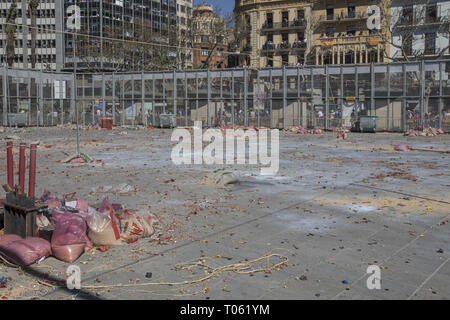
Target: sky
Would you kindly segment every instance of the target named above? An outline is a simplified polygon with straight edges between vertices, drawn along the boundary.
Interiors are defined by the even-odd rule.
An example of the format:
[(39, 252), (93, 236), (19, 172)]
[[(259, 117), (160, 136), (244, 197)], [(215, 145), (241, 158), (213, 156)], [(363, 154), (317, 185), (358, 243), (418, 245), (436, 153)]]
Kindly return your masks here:
[(234, 6), (235, 1), (233, 0), (194, 0), (194, 5), (198, 5), (202, 3), (203, 2), (208, 5), (213, 5), (214, 9), (217, 6), (219, 6), (222, 10), (223, 13), (232, 13)]

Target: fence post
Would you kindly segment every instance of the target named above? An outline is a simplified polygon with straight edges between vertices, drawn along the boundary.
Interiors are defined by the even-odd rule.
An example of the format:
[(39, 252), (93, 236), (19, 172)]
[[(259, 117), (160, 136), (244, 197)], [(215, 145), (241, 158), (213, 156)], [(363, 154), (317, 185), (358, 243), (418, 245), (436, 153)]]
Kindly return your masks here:
[[(71, 101), (71, 115), (75, 114), (76, 118), (78, 115), (76, 111), (77, 107), (76, 109), (76, 73), (73, 73), (72, 82)], [(77, 133), (77, 140), (78, 138), (78, 131)], [(78, 119), (75, 120), (78, 122)], [(59, 82), (62, 83), (62, 81)], [(73, 119), (72, 117), (71, 121)], [(77, 151), (78, 153), (78, 150)]]
[(8, 116), (7, 118), (8, 112), (8, 107), (7, 109), (8, 101), (8, 92), (7, 94), (8, 88), (7, 84), (8, 82), (8, 77), (7, 68), (3, 66), (2, 87), (3, 85), (3, 126), (5, 126), (5, 128), (8, 124)]
[(223, 123), (222, 114), (226, 113), (225, 112), (225, 107), (223, 99), (223, 78), (222, 71), (220, 71), (220, 106), (222, 111), (218, 111), (220, 112), (220, 118), (219, 116), (220, 121), (220, 125), (224, 124)]
[[(44, 103), (43, 96), (43, 76), (42, 72), (39, 72), (39, 90), (37, 90), (38, 96), (39, 96), (38, 101), (40, 112), (41, 110), (42, 123), (43, 125), (43, 101)], [(31, 86), (31, 80), (30, 82), (30, 88)], [(30, 108), (31, 106), (31, 100), (30, 102)], [(53, 120), (53, 113), (52, 115), (51, 114)], [(53, 109), (53, 104), (52, 107)], [(40, 120), (39, 118), (38, 121)]]
[(402, 71), (403, 75), (402, 77), (403, 81), (402, 96), (403, 100), (402, 107), (402, 130), (405, 131), (406, 129), (406, 94), (407, 90), (406, 85), (406, 65), (404, 64), (402, 64)]
[[(147, 117), (144, 113), (144, 109), (146, 111), (144, 107), (145, 101), (145, 85), (144, 76), (144, 72), (141, 72), (141, 120), (144, 125), (147, 126)], [(144, 115), (145, 117), (145, 122), (144, 119)]]
[(439, 83), (440, 81), (439, 88), (439, 97), (440, 95), (439, 102), (438, 110), (439, 114), (439, 128), (443, 129), (442, 128), (442, 124), (443, 120), (442, 118), (443, 114), (443, 93), (442, 68), (442, 63), (439, 63)]
[(274, 128), (273, 127), (273, 80), (272, 69), (273, 68), (269, 69), (270, 93), (269, 105), (270, 111), (269, 109), (270, 117), (270, 129)]
[[(105, 75), (106, 74), (102, 73), (102, 100), (101, 98), (102, 106), (102, 114), (104, 118), (106, 115), (106, 111), (105, 90)], [(103, 62), (103, 59), (102, 60)]]
[(244, 70), (244, 125), (247, 126), (248, 126), (248, 67), (245, 67)]
[(391, 105), (391, 101), (390, 97), (391, 93), (391, 89), (390, 80), (391, 80), (390, 73), (390, 64), (387, 64), (387, 105), (387, 109), (386, 130), (388, 130), (389, 131), (391, 126), (390, 121), (394, 119), (391, 119), (390, 117)]
[(115, 80), (114, 73), (111, 74), (112, 80), (111, 79), (112, 83), (112, 113), (113, 125), (116, 125), (115, 114)]
[(370, 66), (371, 80), (371, 108), (370, 115), (373, 116), (374, 116), (375, 112), (375, 76), (374, 67), (374, 63), (372, 62)]
[(261, 100), (262, 94), (261, 96), (260, 83), (260, 77), (259, 70), (257, 70), (257, 88), (256, 86), (257, 91), (256, 96), (256, 100), (255, 97), (255, 92), (253, 92), (254, 96), (254, 100), (253, 105), (255, 110), (255, 100), (258, 102), (258, 109), (256, 110), (257, 114), (257, 126), (260, 127), (260, 108), (259, 110), (260, 105), (259, 105), (262, 101)]
[(301, 114), (301, 95), (300, 90), (301, 92), (300, 77), (300, 69), (301, 68), (297, 67), (297, 119), (298, 117), (297, 125), (300, 126), (301, 124), (301, 117), (300, 112)]
[(207, 71), (207, 125), (209, 129), (211, 126), (211, 86), (211, 76), (209, 68)]
[(185, 77), (184, 81), (185, 89), (185, 99), (184, 103), (185, 111), (185, 126), (188, 126), (188, 91), (188, 86), (187, 73), (188, 72), (184, 71), (184, 75)]
[(95, 95), (94, 90), (95, 92), (94, 81), (94, 76), (95, 75), (91, 74), (91, 79), (92, 87), (91, 85), (92, 91), (92, 125), (96, 124), (95, 123)]
[(427, 125), (424, 120), (425, 106), (425, 62), (426, 61), (422, 60), (420, 66), (420, 127), (425, 130), (425, 125)]
[(286, 66), (284, 65), (282, 70), (283, 86), (283, 129), (287, 128), (286, 127), (286, 123), (287, 119), (286, 118), (287, 100), (287, 81)]
[(156, 109), (155, 106), (155, 77), (153, 72), (152, 74), (152, 125), (154, 126), (156, 125), (155, 118), (155, 113)]
[[(311, 124), (312, 122), (314, 110), (314, 69), (312, 68), (310, 69), (311, 77), (311, 114), (310, 112), (311, 118)], [(306, 125), (308, 128), (308, 113), (307, 111), (306, 120)]]
[(234, 70), (232, 70), (232, 75), (231, 92), (232, 110), (232, 114), (231, 119), (233, 128), (234, 130), (235, 120), (235, 88), (234, 84), (235, 84), (234, 74)]
[[(174, 70), (173, 73), (173, 103), (174, 109), (173, 113), (175, 114), (175, 119), (177, 119), (177, 83), (176, 70)], [(176, 122), (176, 126), (178, 125)], [(174, 121), (177, 122), (177, 121), (178, 120)]]
[[(325, 104), (325, 130), (329, 129), (328, 128), (328, 119), (329, 101), (330, 101), (329, 94), (330, 89), (329, 88), (329, 70), (328, 65), (325, 65), (325, 80), (326, 78), (325, 85), (325, 89), (326, 93), (325, 98), (326, 99)], [(342, 65), (341, 68), (342, 70)], [(342, 93), (341, 94), (342, 96)]]

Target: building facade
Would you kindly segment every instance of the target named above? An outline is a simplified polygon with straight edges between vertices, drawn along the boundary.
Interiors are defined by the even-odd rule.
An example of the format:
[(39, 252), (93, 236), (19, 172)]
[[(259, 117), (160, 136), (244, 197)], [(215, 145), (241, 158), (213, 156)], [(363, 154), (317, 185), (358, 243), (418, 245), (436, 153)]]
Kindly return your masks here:
[(179, 69), (192, 68), (193, 66), (193, 34), (192, 29), (193, 7), (193, 0), (177, 0), (177, 18), (178, 34), (177, 38), (178, 48), (178, 65)]
[(213, 6), (203, 4), (198, 6), (194, 7), (193, 23), (194, 41), (194, 68), (210, 68), (208, 69), (225, 68), (228, 66), (228, 49), (226, 24), (222, 18), (215, 15), (213, 11)]
[(379, 63), (388, 61), (389, 47), (389, 35), (383, 28), (384, 24), (380, 22), (380, 30), (370, 30), (367, 26), (367, 21), (369, 17), (368, 7), (372, 5), (380, 5), (380, 1), (366, 0), (356, 1), (338, 0), (318, 1), (314, 1), (313, 14), (313, 18), (314, 46), (311, 52), (311, 57), (310, 62), (316, 65), (341, 64)]
[[(35, 68), (41, 70), (59, 70), (63, 63), (63, 46), (62, 37), (57, 34), (56, 30), (62, 30), (62, 19), (58, 19), (61, 15), (62, 11), (61, 7), (62, 1), (47, 0), (40, 3), (37, 10), (37, 25), (38, 29), (36, 41), (36, 64)], [(31, 68), (31, 28), (31, 20), (28, 13), (28, 1), (24, 0), (16, 0), (17, 11), (15, 39), (15, 54), (13, 67), (26, 69)], [(6, 45), (7, 41), (6, 26), (8, 13), (12, 4), (11, 0), (7, 1), (0, 1), (0, 60), (2, 65), (7, 65), (6, 60)]]
[(422, 57), (425, 59), (450, 58), (450, 44), (449, 40), (450, 26), (450, 1), (419, 1), (414, 2), (402, 0), (393, 0), (391, 4), (391, 20), (392, 44), (390, 52), (390, 58), (395, 61), (402, 60), (414, 59), (414, 57)]
[(312, 44), (311, 22), (312, 10), (312, 1), (286, 0), (277, 0), (269, 1), (257, 0), (253, 1), (243, 0), (236, 0), (234, 12), (236, 19), (236, 37), (240, 39), (241, 52), (243, 55), (241, 59), (243, 64), (255, 67), (277, 67), (285, 65), (291, 65), (304, 64), (306, 56), (309, 51)]
[[(177, 62), (177, 4), (176, 0), (53, 0), (41, 0), (38, 7), (37, 14), (36, 68), (45, 70), (70, 71), (76, 67), (78, 71), (107, 71), (146, 70), (159, 67), (162, 60), (173, 60), (173, 67)], [(23, 0), (17, 0), (17, 10), (15, 42), (15, 51), (16, 55), (13, 67), (18, 68), (30, 68), (31, 42), (31, 20), (27, 9), (29, 1)], [(6, 30), (5, 25), (11, 1), (1, 0), (0, 5), (0, 50), (1, 62), (6, 65), (5, 53), (6, 37)], [(81, 30), (76, 31), (77, 35), (73, 35), (66, 25), (68, 17), (67, 8), (72, 5), (80, 6), (81, 24)], [(193, 0), (185, 0), (185, 6)]]

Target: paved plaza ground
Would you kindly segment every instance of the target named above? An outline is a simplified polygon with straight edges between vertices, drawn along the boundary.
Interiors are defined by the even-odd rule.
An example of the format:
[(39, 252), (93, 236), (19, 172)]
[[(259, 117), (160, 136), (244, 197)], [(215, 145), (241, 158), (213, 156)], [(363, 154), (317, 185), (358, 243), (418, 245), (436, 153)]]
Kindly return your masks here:
[[(347, 140), (336, 140), (336, 132), (309, 136), (280, 131), (280, 170), (277, 176), (260, 176), (259, 167), (246, 165), (224, 166), (240, 179), (238, 184), (227, 187), (204, 183), (204, 177), (221, 166), (195, 165), (175, 166), (171, 161), (171, 130), (120, 128), (112, 130), (81, 130), (81, 151), (102, 162), (80, 165), (66, 164), (59, 162), (76, 151), (76, 132), (72, 127), (59, 128), (7, 129), (0, 135), (0, 139), (13, 135), (20, 137), (13, 143), (38, 141), (37, 196), (47, 189), (59, 195), (76, 192), (76, 196), (97, 206), (105, 196), (131, 210), (144, 208), (158, 218), (157, 231), (154, 237), (111, 248), (105, 252), (94, 250), (85, 253), (74, 263), (82, 269), (82, 286), (100, 286), (73, 291), (57, 284), (65, 281), (68, 264), (51, 257), (23, 271), (0, 263), (0, 276), (12, 277), (7, 287), (0, 290), (0, 296), (11, 299), (254, 299), (450, 299), (450, 154), (441, 151), (450, 150), (450, 136), (424, 137), (405, 137), (400, 133), (350, 134)], [(215, 268), (251, 261), (262, 257), (250, 266), (263, 269), (274, 263), (285, 262), (270, 272), (238, 273), (230, 269), (220, 270), (204, 281), (194, 282), (211, 273), (200, 266), (187, 273), (176, 266), (194, 260)], [(367, 267), (373, 264), (381, 268), (381, 289), (368, 290), (366, 283), (368, 278)], [(136, 193), (120, 194), (98, 192), (98, 186), (116, 186), (124, 183), (137, 187)], [(395, 152), (394, 144), (404, 144), (429, 151)], [(6, 184), (6, 148), (0, 153), (1, 179)], [(169, 285), (142, 285), (149, 282), (165, 282)], [(280, 254), (266, 259), (264, 255), (272, 253)]]

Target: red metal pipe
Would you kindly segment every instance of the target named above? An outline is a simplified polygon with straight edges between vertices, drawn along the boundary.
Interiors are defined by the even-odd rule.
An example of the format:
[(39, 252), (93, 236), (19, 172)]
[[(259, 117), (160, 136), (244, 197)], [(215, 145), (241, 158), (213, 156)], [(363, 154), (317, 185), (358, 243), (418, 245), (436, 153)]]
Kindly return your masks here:
[(7, 142), (7, 170), (8, 180), (8, 184), (11, 189), (14, 189), (14, 173), (13, 150), (13, 143), (11, 142)]
[(30, 149), (30, 154), (29, 175), (29, 180), (28, 197), (34, 197), (35, 195), (35, 186), (36, 166), (36, 157), (37, 145), (35, 144), (31, 144)]
[(25, 174), (25, 169), (26, 171), (25, 164), (25, 152), (26, 144), (24, 143), (20, 143), (19, 163), (19, 181), (20, 193), (23, 194), (24, 194)]

